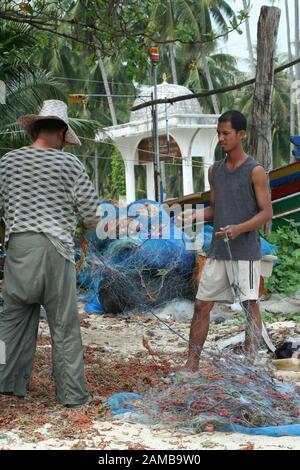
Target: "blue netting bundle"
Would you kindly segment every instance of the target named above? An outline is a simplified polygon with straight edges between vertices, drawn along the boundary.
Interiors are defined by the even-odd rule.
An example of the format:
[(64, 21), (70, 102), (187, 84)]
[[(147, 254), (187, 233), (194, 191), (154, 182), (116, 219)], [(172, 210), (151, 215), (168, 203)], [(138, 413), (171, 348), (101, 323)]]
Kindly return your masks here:
[(4, 268), (5, 258), (5, 254), (1, 249), (0, 247), (0, 279), (2, 279)]
[[(121, 210), (115, 212), (110, 208), (104, 210), (102, 225), (97, 231), (88, 235), (88, 249), (85, 259), (86, 263), (77, 277), (79, 286), (92, 291), (92, 295), (88, 299), (87, 309), (101, 312), (118, 313), (136, 308), (143, 310), (147, 306), (158, 305), (175, 297), (192, 299), (195, 293), (192, 281), (192, 274), (195, 258), (195, 252), (186, 249), (186, 242), (189, 238), (173, 222), (163, 208), (157, 203), (146, 200), (142, 200), (130, 205), (128, 209), (129, 217), (125, 217)], [(99, 233), (103, 235), (111, 229), (115, 232), (116, 239), (98, 239)]]
[[(126, 209), (107, 205), (105, 200), (102, 205), (102, 221), (97, 230), (86, 235), (88, 247), (85, 257), (85, 263), (78, 273), (78, 285), (89, 291), (87, 302), (87, 311), (118, 313), (137, 308), (141, 311), (150, 306), (155, 306), (176, 298), (189, 299), (193, 300), (197, 286), (193, 285), (192, 276), (195, 261), (196, 251), (189, 249), (192, 239), (187, 232), (176, 226), (172, 217), (160, 203), (144, 199), (130, 204)], [(202, 247), (203, 251), (207, 253), (210, 247), (213, 231), (212, 227), (206, 224), (197, 236), (197, 247)], [(274, 253), (276, 247), (268, 243), (265, 239), (261, 238), (262, 255)], [(76, 253), (78, 258), (80, 251), (77, 244)]]

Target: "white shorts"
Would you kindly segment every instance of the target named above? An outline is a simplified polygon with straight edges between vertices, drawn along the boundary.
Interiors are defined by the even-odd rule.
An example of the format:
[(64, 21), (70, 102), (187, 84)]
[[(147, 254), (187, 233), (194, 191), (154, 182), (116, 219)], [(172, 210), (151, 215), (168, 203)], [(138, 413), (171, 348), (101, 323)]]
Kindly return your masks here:
[[(251, 261), (245, 260), (234, 261), (226, 260), (219, 260), (208, 258), (204, 267), (197, 292), (196, 299), (207, 301), (230, 302), (230, 303), (249, 300), (257, 300), (259, 296), (260, 270), (260, 260)], [(233, 290), (234, 280), (237, 285), (237, 295), (234, 295)]]

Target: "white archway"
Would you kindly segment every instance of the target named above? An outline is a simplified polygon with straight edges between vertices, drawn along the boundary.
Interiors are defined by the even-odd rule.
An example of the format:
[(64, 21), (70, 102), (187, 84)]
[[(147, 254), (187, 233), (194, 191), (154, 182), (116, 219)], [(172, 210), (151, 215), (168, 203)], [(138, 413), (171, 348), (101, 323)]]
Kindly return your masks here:
[[(173, 103), (173, 105), (168, 107), (167, 116), (165, 105), (158, 105), (158, 130), (159, 136), (165, 135), (167, 131), (174, 139), (180, 150), (182, 163), (182, 178), (183, 196), (194, 192), (192, 157), (197, 156), (203, 156), (205, 171), (205, 187), (207, 187), (208, 180), (207, 175), (208, 167), (214, 160), (214, 151), (216, 144), (216, 131), (218, 115), (204, 114), (197, 98)], [(128, 204), (135, 199), (135, 179), (134, 166), (139, 164), (138, 155), (138, 145), (144, 139), (151, 137), (152, 126), (150, 108), (148, 107), (132, 112), (130, 122), (121, 125), (105, 128), (104, 132), (113, 140), (120, 151), (125, 164), (126, 180), (126, 196)], [(190, 90), (182, 86), (169, 84), (165, 81), (157, 87), (158, 98), (173, 98), (177, 96), (191, 94)], [(146, 182), (147, 196), (150, 200), (155, 198), (154, 183), (154, 165), (150, 160), (146, 165)], [(138, 105), (147, 101), (146, 94), (151, 101), (152, 87), (143, 92), (143, 99), (137, 98), (134, 105)], [(100, 141), (103, 133), (99, 132), (96, 136), (96, 140)]]

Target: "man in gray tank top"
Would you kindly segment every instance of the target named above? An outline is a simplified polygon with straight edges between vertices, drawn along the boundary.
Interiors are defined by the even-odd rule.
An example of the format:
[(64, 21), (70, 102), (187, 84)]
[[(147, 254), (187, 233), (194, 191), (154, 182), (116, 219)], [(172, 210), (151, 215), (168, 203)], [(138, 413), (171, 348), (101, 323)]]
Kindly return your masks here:
[[(246, 134), (247, 121), (244, 115), (237, 111), (229, 111), (220, 116), (217, 129), (219, 144), (227, 156), (213, 165), (209, 168), (209, 179), (211, 191), (210, 206), (204, 209), (204, 221), (213, 221), (214, 229), (210, 253), (203, 272), (196, 297), (195, 310), (191, 326), (188, 359), (185, 366), (188, 370), (196, 371), (199, 366), (199, 358), (208, 333), (210, 313), (215, 301), (231, 303), (235, 301), (242, 303), (244, 308), (247, 312), (245, 348), (246, 353), (252, 360), (256, 356), (260, 342), (262, 325), (258, 302), (258, 298), (260, 274), (260, 244), (258, 228), (268, 222), (272, 217), (272, 208), (270, 192), (267, 177), (263, 168), (255, 159), (245, 154), (242, 145), (242, 141)], [(197, 213), (193, 210), (192, 219), (197, 218)]]

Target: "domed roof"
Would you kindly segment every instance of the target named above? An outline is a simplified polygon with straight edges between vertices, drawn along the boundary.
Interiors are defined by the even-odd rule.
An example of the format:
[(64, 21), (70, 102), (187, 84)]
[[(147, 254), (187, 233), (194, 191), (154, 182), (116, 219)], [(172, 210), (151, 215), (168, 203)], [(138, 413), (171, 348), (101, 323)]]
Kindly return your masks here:
[[(196, 97), (192, 99), (180, 101), (173, 104), (168, 104), (167, 112), (169, 117), (173, 115), (199, 115), (204, 113)], [(164, 81), (157, 86), (157, 95), (158, 99), (173, 98), (178, 96), (192, 94), (192, 91), (185, 87), (180, 85), (172, 84)], [(131, 114), (130, 121), (145, 121), (151, 118), (151, 106), (150, 106), (134, 111)], [(136, 106), (152, 100), (153, 87), (150, 87), (141, 93), (141, 97), (137, 97), (132, 106)], [(158, 117), (165, 119), (166, 111), (165, 103), (158, 105)]]

